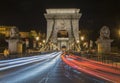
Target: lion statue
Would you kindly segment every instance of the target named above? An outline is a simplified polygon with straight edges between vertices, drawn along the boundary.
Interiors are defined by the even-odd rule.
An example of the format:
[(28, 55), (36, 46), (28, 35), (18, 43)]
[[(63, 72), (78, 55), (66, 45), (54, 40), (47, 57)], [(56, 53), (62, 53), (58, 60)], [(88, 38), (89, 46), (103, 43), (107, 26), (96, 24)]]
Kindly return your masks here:
[(18, 28), (14, 27), (13, 26), (10, 30), (10, 38), (18, 38), (19, 36), (19, 32)]
[(110, 30), (108, 26), (103, 26), (100, 30), (100, 39), (109, 39), (110, 37)]

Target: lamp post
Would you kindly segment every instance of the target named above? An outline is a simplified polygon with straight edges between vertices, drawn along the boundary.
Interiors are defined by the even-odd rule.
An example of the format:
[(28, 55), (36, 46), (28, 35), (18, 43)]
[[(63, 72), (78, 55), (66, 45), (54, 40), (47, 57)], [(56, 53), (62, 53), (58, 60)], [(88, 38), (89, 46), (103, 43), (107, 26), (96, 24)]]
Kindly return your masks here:
[(36, 48), (40, 47), (38, 46), (39, 44), (38, 45), (39, 41), (38, 43), (39, 39), (39, 37), (37, 35), (36, 40)]
[(43, 44), (43, 48), (45, 46), (45, 42), (47, 41), (43, 40), (42, 39)]
[(85, 38), (86, 37), (82, 36), (80, 38), (81, 42), (80, 46), (81, 44), (81, 50), (83, 50), (83, 42)]
[(80, 41), (78, 40), (76, 41), (78, 46), (77, 50), (79, 53), (81, 49), (80, 46)]

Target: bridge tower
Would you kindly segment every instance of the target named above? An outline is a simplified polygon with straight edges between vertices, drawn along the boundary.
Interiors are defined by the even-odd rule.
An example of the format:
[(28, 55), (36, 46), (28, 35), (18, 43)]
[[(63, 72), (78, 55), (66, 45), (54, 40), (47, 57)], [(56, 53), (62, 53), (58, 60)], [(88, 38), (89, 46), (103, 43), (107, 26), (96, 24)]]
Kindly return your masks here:
[(57, 49), (60, 50), (64, 48), (66, 49), (64, 50), (80, 50), (79, 43), (79, 20), (82, 14), (78, 12), (80, 12), (80, 9), (74, 8), (72, 9), (46, 9), (46, 13), (44, 14), (47, 21), (47, 31), (46, 46), (48, 47), (45, 47), (49, 50), (53, 50)]

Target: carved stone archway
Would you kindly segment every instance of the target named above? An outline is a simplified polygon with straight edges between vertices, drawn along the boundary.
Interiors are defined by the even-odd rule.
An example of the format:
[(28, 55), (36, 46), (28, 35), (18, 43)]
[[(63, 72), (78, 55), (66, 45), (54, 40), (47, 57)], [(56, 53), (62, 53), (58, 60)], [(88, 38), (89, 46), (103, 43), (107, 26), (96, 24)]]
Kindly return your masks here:
[[(66, 41), (67, 45), (67, 50), (74, 48), (70, 45), (74, 45), (72, 44), (76, 45), (78, 43), (76, 43), (79, 39), (79, 34), (78, 36), (79, 32), (79, 20), (81, 16), (80, 9), (73, 8), (75, 9), (46, 9), (46, 12), (48, 13), (44, 14), (46, 19), (47, 19), (47, 34), (46, 43), (51, 42), (55, 45), (56, 45), (56, 47), (60, 49), (61, 48), (59, 44), (59, 41), (63, 41), (65, 43)], [(60, 39), (57, 35), (60, 30), (66, 30), (68, 33), (69, 34), (68, 38), (64, 38)]]

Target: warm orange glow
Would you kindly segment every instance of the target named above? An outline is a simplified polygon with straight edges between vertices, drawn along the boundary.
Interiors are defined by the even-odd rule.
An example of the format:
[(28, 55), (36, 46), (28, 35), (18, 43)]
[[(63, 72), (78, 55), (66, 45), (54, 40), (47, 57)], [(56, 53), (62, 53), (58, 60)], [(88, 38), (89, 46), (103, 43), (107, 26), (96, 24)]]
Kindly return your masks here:
[(43, 43), (45, 43), (45, 40), (43, 40)]
[(83, 41), (84, 40), (84, 36), (81, 36), (81, 40)]
[(120, 35), (120, 28), (118, 31), (119, 37)]
[(37, 42), (39, 39), (39, 37), (36, 37)]

